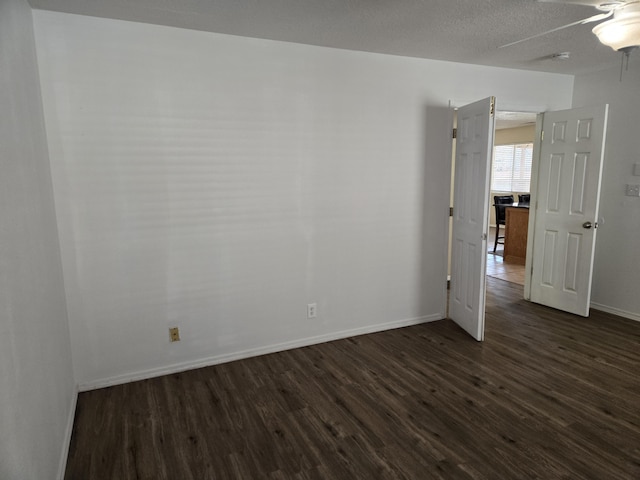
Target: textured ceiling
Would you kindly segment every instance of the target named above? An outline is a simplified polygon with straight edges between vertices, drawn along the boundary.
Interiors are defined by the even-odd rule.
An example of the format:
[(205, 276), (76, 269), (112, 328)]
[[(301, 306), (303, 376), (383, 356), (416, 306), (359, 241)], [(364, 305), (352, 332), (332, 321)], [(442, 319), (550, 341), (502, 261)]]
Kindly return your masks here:
[[(498, 46), (597, 14), (593, 7), (568, 4), (540, 3), (535, 0), (29, 0), (33, 8), (157, 24), (236, 35), (371, 52), (569, 74), (577, 74), (619, 65), (621, 56), (608, 47), (601, 45), (591, 31), (592, 25), (580, 25), (506, 48)], [(553, 53), (571, 51), (571, 59), (560, 61), (551, 59)], [(640, 61), (640, 54), (631, 60)]]

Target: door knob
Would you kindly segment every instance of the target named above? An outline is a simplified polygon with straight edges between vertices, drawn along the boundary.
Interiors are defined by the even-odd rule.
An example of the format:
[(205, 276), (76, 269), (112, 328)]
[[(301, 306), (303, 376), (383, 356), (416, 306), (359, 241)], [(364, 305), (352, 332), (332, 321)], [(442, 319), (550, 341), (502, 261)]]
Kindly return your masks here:
[(584, 222), (582, 226), (584, 227), (582, 228), (588, 229), (592, 228), (593, 225), (592, 224), (590, 221), (586, 221), (588, 222)]

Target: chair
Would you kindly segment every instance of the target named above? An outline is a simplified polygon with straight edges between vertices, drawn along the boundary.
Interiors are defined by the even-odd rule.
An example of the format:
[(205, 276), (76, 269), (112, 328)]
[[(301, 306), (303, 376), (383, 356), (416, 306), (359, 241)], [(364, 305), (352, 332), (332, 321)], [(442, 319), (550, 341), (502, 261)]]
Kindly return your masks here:
[(495, 195), (494, 198), (494, 202), (496, 222), (496, 228), (495, 241), (493, 251), (495, 254), (497, 247), (498, 243), (504, 244), (504, 241), (500, 242), (499, 243), (499, 239), (504, 240), (504, 235), (502, 236), (499, 235), (500, 225), (505, 225), (506, 213), (506, 209), (505, 205), (514, 204), (514, 195), (505, 195), (499, 196)]
[(530, 194), (519, 194), (518, 197), (518, 202), (520, 203), (529, 204), (530, 202)]

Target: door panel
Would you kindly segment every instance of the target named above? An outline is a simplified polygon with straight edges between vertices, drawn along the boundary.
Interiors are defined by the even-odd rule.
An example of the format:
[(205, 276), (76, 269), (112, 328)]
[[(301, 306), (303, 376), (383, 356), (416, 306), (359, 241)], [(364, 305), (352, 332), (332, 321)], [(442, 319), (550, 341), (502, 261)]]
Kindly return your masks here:
[(454, 199), (451, 288), (449, 306), (449, 316), (478, 341), (484, 339), (485, 280), (488, 221), (488, 205), (486, 200), (489, 195), (490, 169), (490, 161), (493, 145), (494, 123), (493, 109), (495, 99), (491, 97), (459, 109), (454, 180)]
[[(533, 270), (531, 278), (531, 301), (587, 317), (589, 308), (599, 200), (608, 106), (603, 106), (544, 113), (542, 126), (543, 138), (541, 143), (533, 241)], [(583, 226), (588, 221), (593, 227)]]

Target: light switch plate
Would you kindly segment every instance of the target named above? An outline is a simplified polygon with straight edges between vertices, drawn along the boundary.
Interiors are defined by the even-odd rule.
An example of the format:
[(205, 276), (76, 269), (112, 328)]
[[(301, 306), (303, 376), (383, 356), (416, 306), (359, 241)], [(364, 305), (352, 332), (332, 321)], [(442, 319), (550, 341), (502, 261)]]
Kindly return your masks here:
[(635, 185), (627, 184), (626, 187), (626, 191), (625, 195), (627, 196), (640, 197), (640, 185)]
[(635, 163), (634, 166), (633, 171), (633, 175), (636, 176), (640, 176), (640, 163)]

